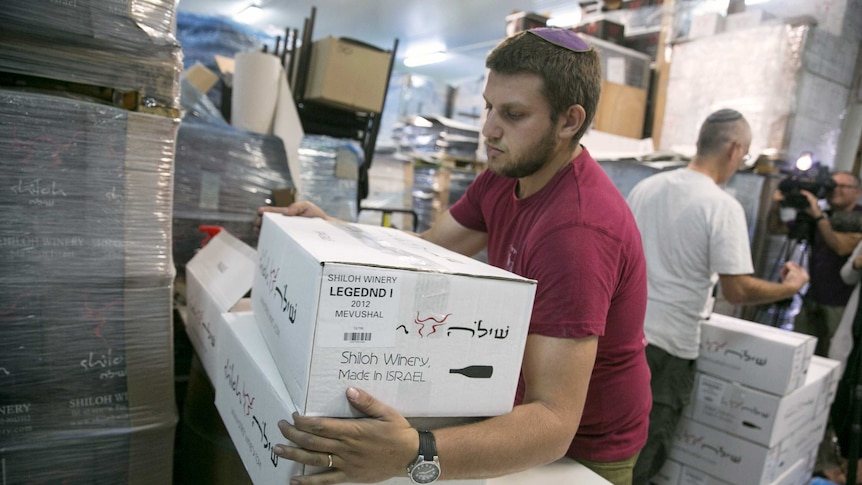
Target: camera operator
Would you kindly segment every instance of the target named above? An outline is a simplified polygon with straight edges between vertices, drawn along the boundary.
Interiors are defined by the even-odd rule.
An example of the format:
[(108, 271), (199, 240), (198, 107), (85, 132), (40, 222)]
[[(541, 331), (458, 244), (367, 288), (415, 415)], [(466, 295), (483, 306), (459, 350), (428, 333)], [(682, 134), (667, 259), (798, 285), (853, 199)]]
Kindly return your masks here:
[[(862, 206), (856, 204), (862, 192), (859, 178), (852, 173), (840, 171), (832, 174), (835, 185), (827, 194), (828, 210), (821, 209), (817, 196), (807, 190), (798, 191), (808, 200), (808, 206), (800, 211), (810, 219), (812, 227), (811, 244), (811, 252), (809, 262), (810, 286), (804, 298), (802, 308), (794, 321), (794, 331), (816, 336), (818, 340), (815, 354), (827, 357), (831, 339), (837, 328), (853, 288), (841, 279), (840, 271), (847, 258), (862, 238), (862, 228), (848, 228), (854, 230), (844, 232), (837, 230), (830, 221), (830, 217), (834, 218), (848, 212), (862, 212)], [(780, 204), (784, 199), (784, 194), (777, 190), (774, 197)], [(789, 225), (799, 224), (799, 217)], [(773, 209), (777, 210), (779, 204), (774, 204)]]
[[(830, 209), (824, 210), (820, 207), (818, 197), (808, 190), (797, 191), (807, 199), (807, 207), (804, 203), (796, 219), (783, 228), (799, 233), (797, 225), (810, 226), (804, 231), (811, 244), (809, 264), (810, 286), (804, 298), (802, 307), (794, 322), (794, 330), (818, 337), (815, 354), (828, 357), (832, 338), (838, 329), (854, 287), (843, 280), (841, 272), (850, 255), (862, 239), (862, 225), (858, 222), (862, 214), (862, 207), (856, 203), (862, 193), (859, 177), (851, 173), (839, 171), (830, 175), (834, 182), (825, 195)], [(814, 472), (838, 483), (844, 483), (842, 452), (837, 445), (835, 421), (841, 422), (840, 414), (833, 410), (826, 434), (819, 447)], [(777, 190), (774, 197), (773, 214), (777, 213), (785, 198), (781, 191)]]

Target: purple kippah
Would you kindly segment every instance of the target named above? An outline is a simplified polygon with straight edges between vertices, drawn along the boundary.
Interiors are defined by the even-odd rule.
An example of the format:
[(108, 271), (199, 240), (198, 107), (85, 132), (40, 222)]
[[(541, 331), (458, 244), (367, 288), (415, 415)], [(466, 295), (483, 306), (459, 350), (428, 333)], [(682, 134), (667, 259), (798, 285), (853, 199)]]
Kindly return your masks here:
[(567, 29), (542, 27), (528, 30), (527, 32), (535, 35), (546, 41), (563, 48), (576, 52), (588, 52), (592, 47), (580, 36), (577, 33)]

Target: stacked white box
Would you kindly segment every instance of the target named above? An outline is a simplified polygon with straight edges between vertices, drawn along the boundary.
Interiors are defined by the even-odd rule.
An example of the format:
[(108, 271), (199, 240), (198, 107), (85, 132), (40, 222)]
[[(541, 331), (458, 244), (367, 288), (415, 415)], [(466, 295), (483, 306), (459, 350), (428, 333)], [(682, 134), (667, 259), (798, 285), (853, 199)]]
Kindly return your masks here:
[(713, 485), (802, 485), (810, 477), (818, 447), (824, 435), (830, 405), (834, 399), (840, 370), (840, 362), (812, 355), (816, 338), (722, 315), (714, 315), (703, 327), (698, 371), (690, 405), (685, 410), (670, 454), (671, 462), (682, 466), (676, 473), (676, 485), (708, 484)]
[(692, 16), (689, 27), (688, 38), (695, 38), (714, 35), (720, 33), (724, 30), (725, 18), (723, 15), (716, 13), (705, 13), (698, 15)]
[[(807, 458), (798, 460), (783, 473), (768, 485), (807, 485), (811, 479), (811, 468), (814, 456)], [(737, 485), (708, 475), (699, 470), (677, 464), (680, 468), (680, 473), (678, 481), (672, 485)]]
[[(222, 323), (222, 333), (218, 343), (218, 353), (219, 375), (212, 380), (217, 394), (215, 404), (245, 466), (253, 483), (258, 484), (288, 483), (290, 477), (300, 474), (321, 472), (321, 468), (309, 467), (282, 459), (273, 453), (273, 447), (278, 444), (291, 444), (281, 433), (277, 426), (279, 420), (292, 421), (292, 414), (297, 410), (281, 379), (280, 374), (258, 327), (255, 316), (252, 312), (221, 313)], [(387, 485), (408, 485), (412, 482), (406, 475), (402, 478), (394, 478), (381, 483)], [(483, 485), (485, 480), (458, 480), (445, 483), (455, 485)]]
[(839, 367), (839, 361), (820, 358), (816, 361), (812, 358), (804, 385), (782, 397), (702, 373), (697, 374), (691, 402), (685, 411), (686, 415), (695, 420), (757, 443), (771, 447), (777, 444), (795, 430), (809, 423), (824, 412), (829, 389), (834, 379), (833, 375)]
[(185, 319), (185, 330), (210, 380), (215, 381), (220, 374), (216, 355), (221, 324), (220, 314), (228, 311), (250, 290), (257, 258), (256, 251), (228, 232), (223, 230), (209, 241), (203, 248), (199, 250), (186, 266), (186, 296), (188, 313)]
[(677, 429), (674, 443), (669, 454), (670, 458), (686, 466), (735, 485), (756, 485), (769, 484), (790, 468), (799, 459), (789, 455), (795, 448), (790, 442), (785, 450), (784, 442), (771, 448), (748, 441), (687, 418), (683, 416)]
[(265, 214), (258, 244), (259, 262), (252, 289), (252, 308), (287, 388), (302, 414), (345, 418), (356, 415), (343, 396), (350, 385), (363, 388), (409, 417), (491, 416), (509, 412), (513, 404), (533, 302), (535, 282), (450, 251), (392, 228)]
[(806, 335), (714, 313), (702, 326), (699, 358), (697, 362), (698, 371), (719, 377), (774, 394), (785, 395), (801, 386), (805, 381), (805, 375), (816, 344), (816, 338)]
[(658, 473), (652, 477), (649, 482), (653, 485), (678, 485), (683, 468), (684, 468), (682, 464), (671, 459), (667, 459)]

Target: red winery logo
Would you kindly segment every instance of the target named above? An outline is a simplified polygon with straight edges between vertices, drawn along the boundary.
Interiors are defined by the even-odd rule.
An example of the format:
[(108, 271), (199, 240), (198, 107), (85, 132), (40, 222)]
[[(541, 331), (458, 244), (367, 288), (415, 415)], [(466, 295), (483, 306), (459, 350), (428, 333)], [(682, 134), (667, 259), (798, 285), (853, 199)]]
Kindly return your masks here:
[(433, 315), (426, 318), (420, 318), (420, 314), (417, 310), (416, 318), (414, 320), (414, 324), (419, 326), (418, 332), (421, 337), (425, 337), (426, 328), (430, 327), (430, 332), (427, 333), (428, 337), (436, 332), (438, 327), (446, 324), (446, 320), (453, 314), (449, 313), (439, 319), (435, 318)]

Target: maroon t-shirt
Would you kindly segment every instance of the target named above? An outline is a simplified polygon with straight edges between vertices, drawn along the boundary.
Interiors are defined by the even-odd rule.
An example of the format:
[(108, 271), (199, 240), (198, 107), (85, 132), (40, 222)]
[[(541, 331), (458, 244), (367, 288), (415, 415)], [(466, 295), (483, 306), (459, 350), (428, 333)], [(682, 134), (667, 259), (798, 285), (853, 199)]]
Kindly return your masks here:
[[(500, 176), (488, 170), (479, 175), (464, 195), (450, 210), (454, 219), (467, 228), (488, 233), (488, 263), (537, 281), (537, 289), (529, 332), (549, 337), (578, 338), (599, 335), (597, 356), (580, 425), (568, 453), (573, 458), (599, 462), (618, 461), (631, 457), (642, 448), (646, 440), (651, 403), (650, 376), (644, 353), (645, 341), (643, 326), (647, 292), (645, 263), (639, 231), (624, 198), (603, 170), (584, 148), (581, 155), (564, 168), (539, 192), (525, 199), (515, 198), (517, 180)], [(523, 379), (519, 384), (516, 404), (523, 400)]]

